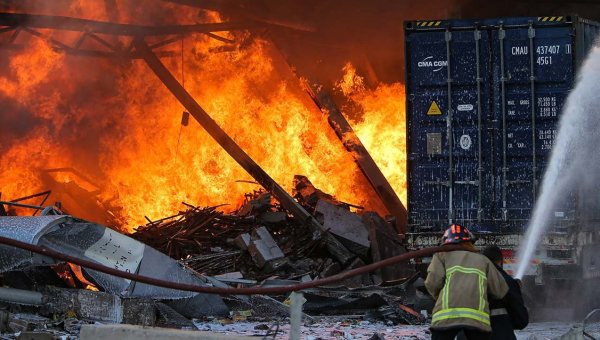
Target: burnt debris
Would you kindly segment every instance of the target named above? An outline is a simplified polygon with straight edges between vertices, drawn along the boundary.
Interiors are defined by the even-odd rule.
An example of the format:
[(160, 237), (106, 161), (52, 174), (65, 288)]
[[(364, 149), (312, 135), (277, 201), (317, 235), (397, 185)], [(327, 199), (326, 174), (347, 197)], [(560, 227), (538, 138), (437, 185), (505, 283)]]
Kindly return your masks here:
[[(201, 208), (183, 202), (185, 209), (172, 216), (148, 222), (129, 235), (67, 215), (47, 215), (32, 217), (11, 216), (0, 219), (0, 235), (43, 247), (120, 270), (175, 282), (222, 287), (274, 287), (325, 278), (406, 252), (402, 239), (394, 232), (394, 226), (376, 213), (363, 211), (361, 207), (342, 202), (314, 187), (305, 176), (296, 176), (294, 180), (294, 199), (321, 227), (312, 229), (309, 222), (303, 224), (268, 193), (260, 190), (247, 194), (241, 208), (227, 214), (218, 206)], [(0, 246), (0, 267), (2, 274), (0, 293), (0, 310), (6, 317), (0, 319), (3, 332), (48, 331), (76, 336), (84, 324), (96, 322), (195, 329), (198, 320), (262, 321), (290, 316), (290, 295), (224, 296), (193, 293), (157, 287), (116, 277), (7, 246)], [(407, 292), (415, 274), (409, 264), (398, 264), (370, 273), (366, 273), (328, 286), (304, 290), (304, 319), (309, 322), (316, 316), (362, 315), (365, 320), (415, 324), (423, 322), (425, 318), (410, 308), (414, 303)], [(326, 244), (331, 237), (338, 242), (343, 252), (351, 254), (342, 262)]]

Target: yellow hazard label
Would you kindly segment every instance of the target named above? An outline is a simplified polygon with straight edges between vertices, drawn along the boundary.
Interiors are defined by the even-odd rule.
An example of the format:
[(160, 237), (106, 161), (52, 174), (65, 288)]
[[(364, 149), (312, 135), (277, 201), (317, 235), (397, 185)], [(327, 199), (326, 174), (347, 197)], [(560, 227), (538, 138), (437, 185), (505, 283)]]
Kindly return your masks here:
[(429, 108), (427, 112), (427, 115), (441, 115), (442, 113), (439, 107), (436, 102), (437, 101), (433, 101)]
[(549, 21), (553, 22), (554, 21), (562, 21), (563, 19), (563, 17), (561, 16), (555, 16), (553, 17), (538, 17), (538, 21), (546, 22)]

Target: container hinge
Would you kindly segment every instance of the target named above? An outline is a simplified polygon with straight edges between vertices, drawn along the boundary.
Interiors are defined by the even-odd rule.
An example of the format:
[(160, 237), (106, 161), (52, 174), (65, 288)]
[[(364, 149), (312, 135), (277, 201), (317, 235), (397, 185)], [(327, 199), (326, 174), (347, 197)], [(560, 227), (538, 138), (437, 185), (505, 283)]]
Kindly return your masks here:
[(449, 181), (425, 181), (425, 184), (428, 185), (444, 186), (449, 187), (450, 185)]
[(457, 181), (453, 182), (456, 184), (469, 185), (479, 186), (479, 181), (477, 180), (473, 181)]
[(445, 41), (447, 41), (447, 42), (452, 40), (452, 33), (450, 31), (446, 31), (445, 34)]
[(527, 184), (532, 182), (529, 180), (509, 180), (505, 181), (506, 185), (513, 185)]

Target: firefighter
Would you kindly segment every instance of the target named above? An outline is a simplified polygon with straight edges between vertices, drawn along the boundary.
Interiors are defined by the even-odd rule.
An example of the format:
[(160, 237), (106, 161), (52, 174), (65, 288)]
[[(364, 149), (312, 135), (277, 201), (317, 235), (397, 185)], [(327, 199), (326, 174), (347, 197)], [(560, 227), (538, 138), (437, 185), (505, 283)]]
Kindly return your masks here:
[(492, 340), (516, 340), (514, 329), (522, 330), (528, 325), (529, 319), (528, 311), (525, 306), (521, 291), (520, 281), (514, 279), (507, 273), (503, 269), (503, 255), (499, 247), (494, 245), (490, 245), (483, 250), (482, 254), (490, 260), (501, 274), (510, 289), (505, 298), (501, 300), (490, 300), (490, 308), (492, 332)]
[(475, 238), (467, 229), (459, 225), (454, 224), (444, 233), (442, 241), (444, 245), (459, 244), (470, 250), (437, 253), (433, 256), (432, 261), (428, 268), (428, 274), (425, 283), (426, 288), (436, 301), (433, 312), (431, 326), (432, 340), (453, 340), (462, 329), (469, 340), (490, 339), (492, 328), (491, 329), (488, 295), (495, 299), (502, 299), (508, 293), (508, 287), (502, 276), (489, 259), (478, 253), (473, 244)]

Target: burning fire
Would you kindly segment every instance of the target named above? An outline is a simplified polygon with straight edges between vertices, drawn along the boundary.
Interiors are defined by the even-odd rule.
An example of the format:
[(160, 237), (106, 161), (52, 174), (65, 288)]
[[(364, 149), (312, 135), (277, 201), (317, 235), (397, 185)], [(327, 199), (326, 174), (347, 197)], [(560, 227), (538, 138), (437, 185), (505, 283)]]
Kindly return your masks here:
[[(0, 72), (0, 101), (3, 107), (0, 130), (0, 191), (5, 201), (49, 189), (40, 175), (46, 168), (72, 167), (92, 178), (101, 189), (99, 204), (117, 219), (116, 226), (128, 230), (146, 222), (144, 218), (157, 219), (178, 212), (182, 201), (196, 205), (211, 205), (233, 202), (257, 186), (235, 180), (253, 180), (192, 118), (186, 128), (180, 125), (183, 108), (146, 65), (140, 60), (126, 61), (70, 56), (55, 52), (48, 41), (22, 33), (15, 42), (26, 45), (24, 52), (0, 52), (0, 59), (6, 66)], [(385, 211), (352, 158), (334, 134), (325, 117), (306, 107), (301, 96), (305, 96), (298, 81), (282, 77), (271, 57), (271, 45), (266, 41), (258, 39), (249, 45), (225, 51), (225, 43), (200, 34), (191, 34), (182, 43), (168, 46), (164, 50), (183, 51), (183, 57), (164, 58), (163, 62), (217, 123), (268, 173), (290, 192), (294, 173), (305, 175), (318, 187), (344, 201), (381, 212)], [(351, 120), (355, 130), (402, 200), (406, 202), (404, 105), (402, 84), (381, 84), (373, 91), (357, 85), (360, 78), (355, 74), (350, 77), (354, 90), (344, 93), (364, 111), (362, 118)], [(223, 21), (215, 12), (185, 11), (175, 5), (161, 3), (142, 8), (150, 13), (143, 18), (161, 18), (162, 22), (138, 22), (139, 2), (123, 2), (120, 7), (121, 22), (144, 24), (182, 24)], [(34, 11), (22, 6), (27, 13), (60, 15), (108, 21), (103, 1), (87, 1), (63, 0), (65, 5)], [(78, 36), (72, 32), (59, 32), (53, 38), (72, 45)], [(247, 37), (242, 34), (218, 33), (224, 37), (238, 41)], [(350, 64), (341, 83), (346, 84), (349, 72), (355, 72)], [(10, 39), (10, 33), (0, 39)]]
[(346, 113), (346, 117), (350, 122), (357, 135), (377, 164), (405, 206), (407, 202), (406, 153), (405, 97), (404, 87), (401, 83), (387, 84), (380, 83), (374, 90), (365, 89), (364, 78), (358, 75), (353, 64), (347, 63), (344, 68), (344, 76), (336, 85), (349, 99), (359, 106), (363, 113), (359, 119), (353, 119)]

